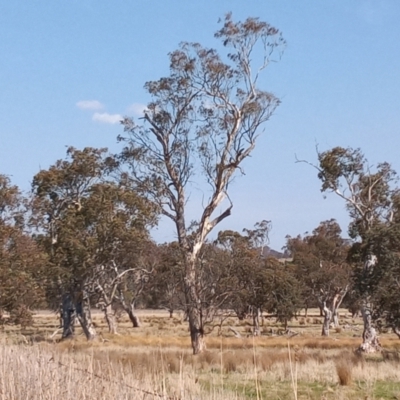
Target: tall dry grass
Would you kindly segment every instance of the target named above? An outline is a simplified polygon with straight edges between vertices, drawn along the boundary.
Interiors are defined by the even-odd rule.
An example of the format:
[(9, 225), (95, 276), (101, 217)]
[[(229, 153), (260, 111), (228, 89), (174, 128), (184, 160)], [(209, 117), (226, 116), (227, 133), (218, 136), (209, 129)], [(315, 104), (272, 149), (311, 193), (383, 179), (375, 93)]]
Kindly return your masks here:
[[(170, 319), (159, 314), (142, 316), (143, 328), (136, 330), (131, 328), (129, 322), (122, 319), (119, 336), (109, 335), (101, 315), (94, 315), (101, 340), (88, 343), (79, 332), (75, 339), (61, 342), (49, 338), (58, 325), (54, 315), (47, 315), (36, 318), (34, 327), (22, 331), (16, 327), (5, 327), (0, 340), (0, 400), (38, 399), (145, 399), (168, 398), (214, 400), (251, 398), (258, 399), (325, 399), (400, 398), (400, 340), (389, 335), (383, 337), (381, 343), (390, 351), (365, 358), (354, 353), (360, 341), (358, 334), (345, 328), (328, 338), (320, 338), (320, 329), (303, 318), (294, 329), (301, 329), (301, 334), (290, 339), (282, 336), (243, 337), (239, 339), (231, 336), (227, 328), (222, 336), (211, 335), (206, 338), (208, 351), (198, 356), (191, 355), (187, 325), (176, 318)], [(248, 324), (231, 319), (227, 326), (235, 326), (244, 333)], [(375, 390), (382, 385), (385, 389), (382, 394)], [(268, 328), (274, 323), (268, 320)]]
[[(398, 358), (383, 359), (380, 355), (372, 359), (366, 359), (348, 350), (326, 349), (309, 349), (292, 346), (289, 359), (288, 349), (278, 348), (226, 349), (212, 350), (198, 356), (192, 356), (189, 351), (173, 350), (162, 348), (125, 348), (116, 345), (105, 347), (77, 347), (71, 342), (56, 344), (12, 345), (1, 343), (0, 348), (0, 399), (62, 400), (99, 399), (154, 399), (158, 398), (195, 399), (230, 399), (257, 398), (261, 399), (294, 398), (301, 392), (298, 398), (324, 398), (312, 392), (316, 383), (330, 389), (330, 399), (359, 399), (371, 394), (376, 382), (400, 382), (400, 362)], [(359, 390), (363, 385), (370, 391)]]
[[(0, 398), (18, 400), (50, 400), (135, 399), (191, 399), (198, 398), (202, 391), (195, 376), (184, 371), (181, 360), (171, 368), (170, 361), (165, 357), (153, 362), (153, 368), (141, 370), (141, 366), (149, 366), (148, 361), (151, 357), (142, 357), (143, 365), (139, 362), (135, 365), (131, 365), (112, 358), (95, 357), (94, 354), (55, 351), (39, 346), (6, 345), (2, 344), (0, 348)], [(227, 392), (221, 393), (216, 389), (210, 396), (202, 394), (202, 399), (236, 399), (241, 397)]]

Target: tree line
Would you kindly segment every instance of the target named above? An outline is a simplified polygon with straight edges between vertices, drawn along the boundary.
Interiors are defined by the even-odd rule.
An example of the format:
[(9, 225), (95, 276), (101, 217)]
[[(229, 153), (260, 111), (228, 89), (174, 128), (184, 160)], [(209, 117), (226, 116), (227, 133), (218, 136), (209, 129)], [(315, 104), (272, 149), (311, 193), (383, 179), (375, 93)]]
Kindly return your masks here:
[[(324, 317), (322, 335), (329, 335), (329, 326), (338, 324), (338, 308), (344, 304), (362, 312), (364, 323), (362, 351), (379, 350), (377, 330), (389, 327), (400, 334), (397, 270), (398, 266), (399, 198), (395, 173), (387, 162), (372, 168), (360, 150), (337, 147), (324, 152), (317, 151), (318, 164), (306, 162), (316, 169), (324, 192), (334, 192), (344, 200), (351, 219), (349, 230), (350, 240), (342, 239), (340, 228), (334, 219), (323, 222), (310, 234), (287, 239), (286, 252), (291, 261), (283, 262), (264, 254), (271, 223), (261, 221), (241, 232), (219, 231), (216, 240), (209, 240), (209, 234), (233, 212), (233, 201), (229, 195), (229, 187), (236, 175), (243, 173), (243, 162), (251, 155), (264, 126), (280, 102), (276, 96), (258, 86), (261, 75), (270, 63), (280, 59), (286, 43), (279, 30), (257, 18), (235, 22), (229, 13), (221, 22), (222, 26), (215, 36), (229, 52), (225, 55), (196, 43), (182, 43), (178, 49), (169, 54), (170, 75), (144, 85), (152, 100), (139, 121), (126, 117), (122, 122), (124, 131), (119, 137), (121, 152), (112, 155), (105, 149), (68, 147), (66, 157), (33, 176), (31, 193), (24, 194), (4, 175), (0, 175), (0, 318), (5, 310), (10, 316), (2, 322), (30, 324), (34, 308), (49, 307), (61, 311), (63, 339), (74, 335), (75, 319), (79, 322), (88, 340), (96, 338), (96, 330), (91, 319), (91, 306), (101, 308), (111, 333), (117, 333), (116, 309), (126, 312), (135, 328), (141, 327), (135, 310), (139, 306), (165, 308), (172, 315), (177, 310), (183, 311), (188, 321), (193, 353), (197, 354), (205, 349), (204, 336), (213, 329), (219, 328), (226, 317), (233, 314), (240, 318), (252, 317), (254, 335), (260, 334), (260, 318), (263, 312), (271, 313), (285, 326), (303, 308), (318, 306)], [(196, 221), (187, 221), (187, 206), (193, 181), (208, 185)], [(156, 244), (149, 233), (162, 217), (169, 218), (175, 226), (176, 242)]]

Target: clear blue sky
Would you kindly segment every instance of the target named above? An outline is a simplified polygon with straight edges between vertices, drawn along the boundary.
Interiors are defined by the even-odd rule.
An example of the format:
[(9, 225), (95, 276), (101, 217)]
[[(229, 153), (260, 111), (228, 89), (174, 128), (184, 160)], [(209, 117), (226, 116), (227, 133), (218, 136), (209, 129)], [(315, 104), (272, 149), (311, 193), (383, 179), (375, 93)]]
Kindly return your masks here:
[[(156, 79), (168, 73), (167, 53), (175, 49), (180, 41), (197, 41), (208, 47), (219, 46), (212, 34), (218, 29), (217, 19), (232, 10), (234, 19), (244, 19), (249, 16), (259, 17), (280, 29), (288, 43), (283, 59), (266, 70), (260, 85), (264, 89), (272, 91), (282, 99), (282, 104), (269, 122), (254, 154), (245, 164), (246, 175), (236, 180), (230, 193), (234, 203), (233, 214), (219, 228), (240, 230), (264, 219), (272, 220), (271, 246), (278, 250), (285, 244), (285, 234), (295, 235), (314, 229), (322, 219), (337, 218), (345, 232), (348, 222), (343, 202), (331, 195), (324, 201), (315, 171), (303, 164), (295, 164), (295, 155), (315, 162), (315, 143), (323, 150), (339, 145), (361, 147), (371, 162), (388, 161), (400, 172), (400, 123), (400, 0), (220, 0), (216, 1), (180, 0), (112, 0), (73, 0), (65, 1), (31, 0), (0, 0), (0, 173), (9, 175), (14, 183), (29, 191), (32, 175), (65, 156), (66, 145), (104, 147), (117, 152), (116, 136), (123, 130), (117, 122), (120, 115), (134, 115), (147, 100), (143, 87), (144, 82)], [(160, 242), (174, 239), (173, 227), (163, 222), (153, 236)], [(198, 188), (190, 195), (194, 205), (203, 195)], [(192, 217), (196, 218), (195, 207), (191, 206)]]

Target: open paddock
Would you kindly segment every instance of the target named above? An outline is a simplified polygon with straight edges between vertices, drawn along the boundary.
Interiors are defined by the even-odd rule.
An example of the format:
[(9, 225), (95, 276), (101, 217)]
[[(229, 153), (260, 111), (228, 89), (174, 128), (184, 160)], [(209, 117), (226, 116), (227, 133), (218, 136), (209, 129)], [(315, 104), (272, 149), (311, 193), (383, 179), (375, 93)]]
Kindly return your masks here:
[[(119, 335), (110, 336), (101, 313), (92, 313), (100, 339), (88, 343), (77, 326), (75, 339), (62, 341), (55, 334), (59, 322), (55, 313), (39, 312), (34, 315), (34, 326), (27, 328), (3, 325), (0, 336), (1, 347), (0, 399), (154, 399), (158, 398), (195, 399), (400, 399), (400, 342), (395, 335), (387, 333), (380, 336), (385, 352), (364, 356), (355, 353), (362, 331), (361, 321), (350, 317), (345, 311), (341, 311), (341, 329), (332, 329), (330, 338), (321, 338), (321, 319), (315, 309), (306, 318), (301, 316), (288, 326), (293, 336), (280, 335), (282, 328), (273, 318), (266, 318), (262, 327), (263, 333), (261, 337), (252, 337), (250, 321), (227, 318), (220, 331), (216, 328), (206, 337), (207, 351), (197, 357), (191, 354), (187, 324), (179, 314), (170, 319), (166, 311), (143, 310), (139, 312), (142, 328), (132, 328), (128, 319), (122, 316), (119, 322)], [(230, 328), (234, 329), (241, 337), (237, 338)]]

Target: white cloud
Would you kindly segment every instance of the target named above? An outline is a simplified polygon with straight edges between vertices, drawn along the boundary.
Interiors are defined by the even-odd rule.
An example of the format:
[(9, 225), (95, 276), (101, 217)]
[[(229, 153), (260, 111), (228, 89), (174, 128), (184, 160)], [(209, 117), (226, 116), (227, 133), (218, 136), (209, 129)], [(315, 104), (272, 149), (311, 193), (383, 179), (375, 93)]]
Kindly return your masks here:
[(83, 110), (99, 110), (104, 108), (104, 105), (100, 102), (96, 100), (81, 100), (83, 101), (78, 101), (76, 104), (77, 107)]
[(120, 114), (99, 113), (97, 113), (99, 112), (97, 112), (93, 114), (92, 120), (98, 122), (102, 123), (115, 124), (120, 123), (123, 118)]
[(144, 104), (140, 103), (132, 103), (128, 108), (128, 113), (132, 113), (138, 116), (143, 116), (144, 112), (147, 108), (148, 107)]

